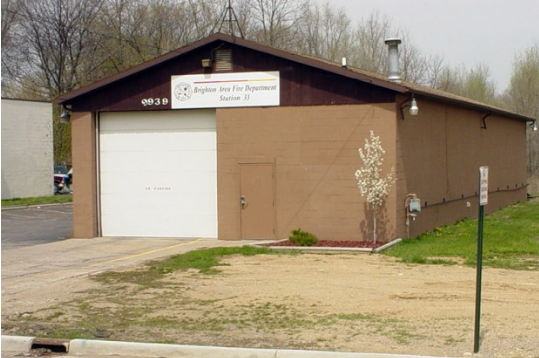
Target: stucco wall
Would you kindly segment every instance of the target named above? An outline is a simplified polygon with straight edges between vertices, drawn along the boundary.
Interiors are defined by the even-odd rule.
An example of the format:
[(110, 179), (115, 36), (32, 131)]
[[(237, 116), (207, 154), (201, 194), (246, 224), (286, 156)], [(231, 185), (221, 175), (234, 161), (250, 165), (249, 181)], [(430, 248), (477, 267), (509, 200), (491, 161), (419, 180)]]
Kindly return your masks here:
[(412, 117), (404, 110), (404, 120), (398, 120), (398, 184), (399, 189), (398, 206), (398, 235), (404, 237), (408, 236), (406, 228), (404, 204), (407, 193), (416, 193), (421, 200), (423, 210), (410, 225), (410, 238), (438, 226), (450, 224), (462, 218), (472, 218), (477, 216), (477, 196), (480, 166), (489, 166), (489, 203), (486, 208), (487, 213), (526, 199), (526, 156), (525, 123), (493, 115), (485, 118), (486, 129), (482, 128), (482, 117), (488, 114), (418, 98), (419, 115)]
[(51, 103), (18, 100), (2, 99), (1, 115), (2, 119), (2, 171), (2, 199), (48, 196), (53, 194), (53, 148), (52, 125), (52, 107)]
[[(240, 239), (240, 199), (239, 171), (240, 163), (258, 162), (275, 163), (275, 175), (276, 239), (288, 237), (290, 231), (299, 227), (316, 235), (321, 239), (340, 240), (362, 240), (372, 235), (372, 221), (365, 209), (365, 201), (359, 194), (354, 173), (363, 164), (358, 155), (358, 148), (362, 147), (372, 128), (379, 137), (386, 152), (384, 174), (395, 164), (396, 152), (395, 104), (357, 105), (222, 109), (217, 109), (218, 184), (219, 239)], [(387, 201), (386, 207), (380, 216), (380, 239), (394, 239), (396, 232), (395, 218), (396, 206), (396, 193), (394, 188)]]
[[(398, 119), (396, 104), (217, 109), (218, 239), (235, 240), (241, 238), (240, 167), (246, 163), (267, 163), (274, 167), (275, 226), (274, 239), (287, 238), (291, 230), (299, 228), (313, 233), (322, 239), (345, 240), (372, 239), (372, 217), (358, 191), (354, 172), (363, 164), (358, 155), (358, 148), (362, 147), (371, 129), (380, 136), (385, 150), (384, 174), (395, 166), (397, 180), (379, 217), (379, 240), (408, 236), (404, 206), (406, 193), (416, 193), (421, 200), (422, 212), (410, 223), (409, 236), (413, 237), (434, 227), (453, 223), (461, 218), (477, 216), (478, 168), (483, 165), (489, 166), (489, 203), (486, 208), (487, 213), (526, 199), (526, 170), (525, 123), (496, 116), (486, 117), (486, 129), (481, 128), (481, 119), (485, 114), (419, 98), (420, 115), (412, 118), (405, 112), (405, 120)], [(77, 176), (77, 189), (74, 193), (74, 237), (98, 236), (98, 228), (95, 120), (91, 113), (72, 113), (73, 142), (73, 163)]]

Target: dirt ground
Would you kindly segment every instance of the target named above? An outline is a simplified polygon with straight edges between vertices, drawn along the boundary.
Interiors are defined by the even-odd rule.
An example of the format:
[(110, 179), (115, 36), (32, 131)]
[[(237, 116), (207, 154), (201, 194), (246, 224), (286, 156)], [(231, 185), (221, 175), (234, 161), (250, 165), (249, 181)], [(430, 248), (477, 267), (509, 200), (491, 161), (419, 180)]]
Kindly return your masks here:
[[(59, 282), (55, 293), (37, 293), (31, 296), (2, 298), (2, 334), (62, 335), (84, 334), (90, 338), (205, 345), (411, 354), (460, 357), (472, 355), (473, 348), (476, 270), (465, 266), (405, 265), (387, 256), (362, 254), (304, 254), (297, 256), (282, 255), (234, 256), (223, 260), (228, 266), (219, 267), (222, 273), (215, 275), (202, 275), (194, 271), (171, 273), (161, 282), (148, 282), (144, 285), (129, 283), (128, 276), (109, 277), (107, 282), (98, 282), (86, 277)], [(516, 271), (485, 268), (483, 274), (480, 357), (539, 357), (539, 271)]]

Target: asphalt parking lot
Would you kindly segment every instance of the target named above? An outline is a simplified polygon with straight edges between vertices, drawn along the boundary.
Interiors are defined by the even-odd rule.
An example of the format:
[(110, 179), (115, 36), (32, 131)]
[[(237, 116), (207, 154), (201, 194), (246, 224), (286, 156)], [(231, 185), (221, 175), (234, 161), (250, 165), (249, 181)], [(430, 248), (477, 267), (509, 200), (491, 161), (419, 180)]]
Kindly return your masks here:
[(48, 243), (64, 240), (72, 237), (72, 204), (64, 204), (60, 205), (48, 205), (17, 208), (2, 209), (1, 220), (2, 225), (1, 234), (1, 250), (4, 251), (22, 247)]

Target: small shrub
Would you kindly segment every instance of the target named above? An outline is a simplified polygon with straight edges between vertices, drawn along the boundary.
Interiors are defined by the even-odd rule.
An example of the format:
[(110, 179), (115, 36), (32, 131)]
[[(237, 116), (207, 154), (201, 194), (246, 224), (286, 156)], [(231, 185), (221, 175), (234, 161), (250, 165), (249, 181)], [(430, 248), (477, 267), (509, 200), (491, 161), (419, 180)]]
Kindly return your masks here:
[(292, 235), (288, 239), (293, 243), (298, 246), (310, 246), (314, 245), (318, 242), (318, 238), (314, 235), (310, 233), (301, 230), (301, 229), (297, 229), (292, 231)]

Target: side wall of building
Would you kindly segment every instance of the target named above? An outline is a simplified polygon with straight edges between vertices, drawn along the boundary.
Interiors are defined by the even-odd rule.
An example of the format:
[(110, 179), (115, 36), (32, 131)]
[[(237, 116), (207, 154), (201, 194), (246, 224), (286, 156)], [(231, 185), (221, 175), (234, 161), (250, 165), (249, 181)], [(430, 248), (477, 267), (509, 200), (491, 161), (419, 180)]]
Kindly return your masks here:
[(72, 131), (72, 152), (73, 168), (76, 178), (76, 188), (73, 193), (73, 236), (76, 238), (92, 238), (98, 236), (98, 212), (97, 201), (98, 196), (97, 183), (96, 138), (96, 120), (94, 114), (89, 112), (74, 112), (71, 117)]
[[(526, 199), (526, 156), (525, 123), (482, 112), (460, 108), (450, 105), (417, 98), (420, 109), (418, 116), (411, 116), (404, 110), (404, 120), (399, 119), (397, 124), (398, 180), (397, 220), (398, 234), (403, 237), (414, 237), (435, 227), (455, 223), (458, 219), (478, 217), (477, 196), (479, 184), (479, 166), (489, 166), (489, 202), (486, 208), (487, 214), (500, 208)], [(410, 221), (409, 232), (406, 224), (405, 195), (415, 193), (421, 200), (422, 208), (415, 221)]]
[[(385, 150), (384, 173), (388, 173), (395, 164), (396, 148), (395, 105), (387, 104), (226, 109), (217, 109), (218, 191), (219, 239), (241, 239), (240, 176), (240, 165), (251, 163), (265, 163), (274, 165), (275, 215), (275, 240), (288, 237), (291, 230), (299, 228), (313, 233), (321, 239), (338, 240), (361, 240), (372, 237), (372, 216), (358, 190), (355, 171), (363, 165), (358, 155), (358, 148), (363, 147), (371, 129), (380, 137)], [(379, 240), (389, 240), (396, 237), (396, 190), (393, 188), (378, 219)]]
[(53, 195), (54, 190), (53, 183), (53, 145), (52, 122), (52, 107), (51, 103), (17, 100), (2, 99), (2, 191), (1, 198), (6, 199), (45, 196)]

